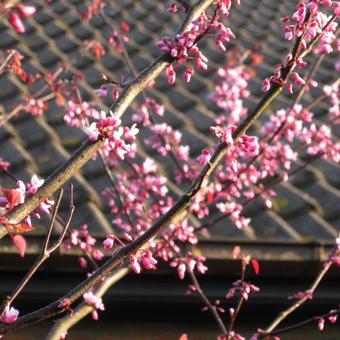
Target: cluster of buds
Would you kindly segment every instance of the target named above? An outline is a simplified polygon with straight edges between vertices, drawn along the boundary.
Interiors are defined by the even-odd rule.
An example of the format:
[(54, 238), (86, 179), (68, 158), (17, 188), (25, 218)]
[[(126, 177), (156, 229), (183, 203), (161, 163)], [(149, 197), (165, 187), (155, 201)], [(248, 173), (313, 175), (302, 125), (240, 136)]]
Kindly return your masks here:
[(8, 53), (11, 57), (7, 65), (7, 69), (11, 71), (12, 71), (19, 76), (22, 81), (24, 81), (27, 79), (27, 75), (26, 71), (22, 68), (22, 64), (21, 62), (23, 58), (23, 57), (18, 51), (14, 50), (9, 50)]
[(251, 284), (241, 280), (238, 280), (233, 283), (233, 287), (229, 290), (226, 296), (227, 300), (228, 299), (232, 298), (235, 294), (238, 291), (244, 300), (248, 300), (249, 296), (249, 294), (254, 292), (258, 292), (260, 289), (254, 285)]
[[(65, 250), (70, 250), (75, 247), (79, 249), (83, 254), (87, 254), (91, 256), (95, 261), (99, 261), (103, 258), (104, 254), (98, 249), (94, 247), (96, 243), (96, 239), (91, 236), (88, 230), (88, 226), (85, 224), (79, 229), (73, 229), (71, 233), (69, 238), (65, 240), (64, 244)], [(79, 259), (80, 266), (83, 268), (87, 268), (88, 262), (82, 255)]]
[(29, 96), (25, 98), (25, 103), (24, 110), (29, 113), (33, 116), (41, 116), (48, 107), (47, 103), (42, 100), (43, 99), (37, 99)]
[(64, 116), (64, 122), (69, 125), (73, 127), (86, 127), (88, 119), (92, 118), (93, 119), (100, 119), (100, 113), (94, 108), (94, 103), (85, 101), (79, 102), (76, 100), (69, 100), (66, 107), (66, 112)]
[(141, 255), (139, 256), (135, 255), (131, 255), (130, 258), (130, 265), (132, 269), (136, 274), (140, 274), (143, 267), (146, 270), (155, 270), (157, 269), (156, 265), (158, 262), (153, 256), (151, 251), (146, 251), (140, 250)]
[(135, 122), (143, 124), (143, 126), (149, 126), (151, 125), (151, 121), (153, 114), (157, 115), (158, 116), (163, 116), (165, 111), (164, 106), (158, 103), (156, 99), (150, 98), (146, 98), (143, 104), (139, 105), (135, 108), (136, 112), (133, 116), (132, 118)]
[(92, 291), (87, 291), (83, 296), (84, 302), (88, 305), (93, 307), (92, 313), (91, 313), (93, 320), (98, 320), (98, 310), (104, 311), (105, 309), (104, 305), (101, 298), (94, 295)]
[(86, 51), (87, 50), (95, 56), (97, 60), (101, 59), (105, 54), (106, 52), (104, 46), (98, 41), (94, 40), (84, 41), (85, 47)]
[(204, 263), (207, 259), (203, 256), (193, 256), (189, 251), (184, 258), (177, 258), (173, 260), (170, 264), (170, 267), (177, 268), (177, 271), (179, 279), (183, 280), (185, 278), (185, 274), (187, 270), (191, 271), (195, 270), (199, 273), (204, 274), (208, 269), (208, 268)]
[[(298, 68), (302, 69), (307, 66), (307, 62), (302, 59), (301, 55), (303, 51), (307, 49), (309, 43), (310, 43), (319, 36), (321, 37), (315, 50), (316, 53), (328, 54), (333, 51), (332, 45), (336, 44), (336, 35), (337, 23), (331, 20), (340, 14), (340, 6), (338, 2), (313, 0), (301, 0), (296, 7), (296, 11), (292, 17), (286, 17), (281, 19), (286, 25), (284, 28), (284, 35), (286, 40), (292, 40), (294, 37), (299, 43), (294, 56), (290, 53), (286, 56), (287, 65), (295, 63)], [(262, 88), (262, 92), (267, 92), (270, 88), (272, 83), (285, 84), (289, 93), (293, 93), (293, 83), (299, 86), (306, 84), (304, 80), (297, 72), (291, 73), (290, 78), (291, 82), (281, 78), (282, 65), (278, 65), (273, 76), (265, 79)], [(327, 16), (319, 10), (321, 5), (328, 7), (333, 6), (334, 12), (334, 16)]]
[(129, 42), (129, 38), (123, 33), (127, 33), (131, 30), (130, 29), (129, 25), (124, 21), (123, 21), (120, 26), (120, 31), (116, 30), (113, 31), (109, 39), (109, 44), (113, 47), (115, 48), (118, 53), (122, 53), (124, 51), (125, 47), (125, 43)]
[(100, 14), (100, 11), (107, 5), (101, 0), (92, 0), (89, 6), (85, 12), (81, 13), (81, 19), (85, 21), (89, 21), (95, 16)]

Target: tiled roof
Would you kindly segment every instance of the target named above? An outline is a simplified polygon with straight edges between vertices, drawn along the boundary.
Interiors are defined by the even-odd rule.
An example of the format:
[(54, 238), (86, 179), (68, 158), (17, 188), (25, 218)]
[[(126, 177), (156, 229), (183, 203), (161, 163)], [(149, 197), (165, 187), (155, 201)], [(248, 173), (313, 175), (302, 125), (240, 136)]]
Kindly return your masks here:
[[(333, 240), (340, 223), (340, 167), (325, 160), (319, 160), (294, 176), (289, 183), (281, 184), (275, 188), (278, 194), (273, 208), (269, 210), (259, 201), (247, 207), (247, 214), (252, 217), (251, 227), (240, 231), (227, 220), (223, 220), (209, 231), (209, 237), (213, 239), (225, 238), (249, 240), (290, 240), (296, 242)], [(122, 57), (113, 50), (101, 59), (96, 60), (84, 50), (83, 43), (85, 39), (96, 38), (109, 49), (105, 37), (110, 33), (100, 18), (95, 18), (89, 23), (80, 22), (79, 14), (84, 5), (80, 0), (47, 2), (33, 1), (39, 10), (37, 14), (26, 20), (27, 33), (20, 35), (0, 23), (0, 50), (16, 48), (25, 56), (24, 68), (28, 70), (52, 71), (58, 63), (66, 64), (73, 60), (71, 71), (81, 70), (84, 74), (86, 81), (81, 83), (81, 90), (84, 98), (99, 101), (93, 95), (93, 90), (101, 85), (101, 73), (115, 77), (125, 71)], [(23, 113), (0, 128), (0, 156), (12, 164), (12, 171), (19, 177), (27, 181), (34, 172), (45, 178), (75, 150), (86, 137), (80, 129), (67, 127), (63, 122), (63, 113), (57, 105), (51, 105), (44, 116), (33, 118)], [(207, 96), (213, 85), (212, 78), (218, 65), (225, 60), (225, 55), (203, 42), (205, 53), (211, 62), (207, 72), (196, 75), (187, 87), (179, 79), (173, 87), (168, 86), (163, 74), (156, 82), (155, 88), (148, 92), (160, 99), (166, 107), (164, 120), (183, 133), (183, 144), (190, 144), (193, 157), (197, 155), (203, 147), (214, 142), (209, 131), (217, 109)], [(283, 42), (279, 19), (292, 13), (296, 1), (244, 0), (239, 8), (233, 9), (228, 21), (243, 48), (251, 48), (257, 43), (261, 44), (261, 51), (265, 57), (263, 63), (255, 67), (257, 75), (251, 79), (249, 87), (252, 93), (246, 102), (250, 109), (258, 100), (263, 79), (271, 73), (274, 65), (280, 63), (288, 45)], [(116, 24), (124, 20), (131, 26), (127, 48), (135, 68), (140, 71), (160, 54), (160, 50), (154, 44), (165, 34), (172, 35), (181, 22), (181, 15), (169, 16), (166, 11), (167, 2), (151, 0), (134, 1), (130, 0), (116, 0), (107, 13), (111, 21)], [(106, 176), (99, 161), (90, 161), (72, 180), (75, 186), (75, 202), (77, 207), (73, 225), (87, 223), (92, 231), (101, 236), (111, 231), (110, 215), (100, 196), (100, 192), (107, 184)], [(26, 86), (13, 75), (7, 74), (0, 79), (0, 94), (1, 112), (7, 112), (27, 91)], [(316, 78), (321, 83), (329, 82), (337, 77), (332, 70), (333, 56), (326, 58), (317, 72)], [(281, 94), (265, 113), (261, 121), (269, 117), (273, 110), (290, 105), (292, 99)], [(173, 179), (173, 163), (169, 160), (156, 158), (164, 171)], [(321, 122), (325, 119), (327, 108), (322, 102), (317, 109), (317, 120)], [(11, 184), (9, 179), (1, 175), (0, 184), (4, 186)], [(43, 233), (44, 229), (42, 225), (36, 228), (35, 234)], [(311, 101), (311, 94), (306, 94), (305, 102)], [(340, 131), (335, 129), (333, 133), (338, 139)], [(127, 114), (123, 121), (128, 122), (131, 115)], [(148, 133), (142, 130), (141, 138)]]

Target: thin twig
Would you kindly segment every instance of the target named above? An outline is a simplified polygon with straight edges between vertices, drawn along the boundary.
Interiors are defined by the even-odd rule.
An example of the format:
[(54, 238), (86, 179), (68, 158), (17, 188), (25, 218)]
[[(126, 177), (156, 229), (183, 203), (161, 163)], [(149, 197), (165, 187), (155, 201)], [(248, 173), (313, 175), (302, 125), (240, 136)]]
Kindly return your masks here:
[(58, 197), (56, 202), (54, 206), (51, 220), (46, 237), (44, 241), (40, 255), (31, 268), (10, 296), (7, 296), (2, 305), (0, 313), (1, 317), (8, 309), (13, 303), (16, 298), (24, 288), (36, 272), (41, 266), (49, 257), (60, 245), (63, 239), (71, 221), (73, 214), (75, 208), (73, 204), (73, 188), (71, 185), (70, 196), (70, 202), (69, 215), (67, 220), (64, 226), (63, 231), (58, 240), (53, 244), (49, 246), (50, 239), (52, 231), (55, 225), (56, 216), (60, 205), (63, 194), (63, 189), (60, 189)]
[(337, 248), (334, 249), (328, 259), (325, 263), (324, 262), (322, 268), (319, 273), (316, 277), (311, 285), (307, 290), (309, 294), (304, 294), (304, 296), (299, 299), (293, 304), (288, 308), (280, 313), (273, 321), (265, 330), (265, 333), (270, 333), (285, 319), (292, 313), (307, 301), (310, 297), (314, 293), (321, 281), (327, 273), (331, 267), (333, 262), (330, 259), (333, 254), (337, 251)]
[(227, 331), (223, 322), (218, 312), (216, 307), (212, 304), (200, 286), (200, 285), (194, 272), (190, 267), (188, 271), (188, 272), (195, 287), (197, 292), (200, 296), (216, 321), (218, 326), (220, 329), (223, 335), (227, 335)]
[[(227, 335), (226, 339), (228, 340), (232, 339), (230, 337), (231, 332), (233, 331), (236, 320), (242, 306), (242, 305), (245, 300), (246, 299), (242, 296), (244, 295), (240, 295), (235, 312), (233, 314), (231, 317), (230, 322), (228, 328)], [(241, 277), (240, 279), (243, 283), (245, 279), (246, 270), (247, 266), (246, 262), (242, 260), (241, 266)]]
[(103, 165), (107, 176), (110, 182), (111, 186), (115, 193), (116, 198), (117, 197), (119, 209), (123, 212), (131, 227), (133, 227), (133, 222), (130, 217), (125, 208), (125, 204), (122, 197), (121, 196), (116, 184), (111, 170), (109, 166), (106, 161), (105, 161), (101, 152), (99, 150), (98, 154), (101, 161)]
[(8, 64), (11, 60), (13, 56), (14, 56), (16, 52), (15, 50), (11, 50), (11, 51), (7, 56), (3, 62), (0, 66), (0, 77), (1, 77), (6, 68)]
[(273, 336), (289, 332), (296, 329), (306, 325), (312, 322), (318, 321), (320, 319), (324, 318), (328, 318), (332, 316), (340, 315), (340, 309), (335, 309), (337, 310), (331, 310), (330, 312), (310, 318), (295, 324), (285, 327), (279, 329), (275, 331), (269, 333), (259, 334), (258, 337), (259, 339), (268, 337), (269, 336)]

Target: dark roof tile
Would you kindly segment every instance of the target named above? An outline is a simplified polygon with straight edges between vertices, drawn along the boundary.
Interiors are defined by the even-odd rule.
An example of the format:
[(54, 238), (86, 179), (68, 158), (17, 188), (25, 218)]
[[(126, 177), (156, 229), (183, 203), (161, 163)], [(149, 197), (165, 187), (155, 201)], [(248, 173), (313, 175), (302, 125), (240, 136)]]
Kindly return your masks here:
[(275, 213), (276, 212), (270, 211), (264, 211), (258, 215), (252, 220), (251, 225), (254, 231), (257, 238), (268, 239), (298, 239), (299, 237), (292, 227)]
[(36, 164), (39, 169), (41, 176), (45, 177), (51, 173), (66, 159), (65, 155), (61, 151), (59, 146), (50, 142), (51, 141), (46, 141), (46, 142), (35, 147), (30, 149), (30, 152), (35, 161)]
[(326, 219), (333, 219), (339, 215), (340, 207), (340, 191), (331, 186), (325, 182), (321, 181), (320, 182), (314, 183), (304, 188), (305, 192), (312, 197), (318, 202), (323, 214)]
[(38, 11), (37, 12), (33, 17), (35, 21), (42, 25), (44, 25), (53, 20), (53, 17), (46, 13), (47, 12), (43, 10), (45, 9), (42, 9)]
[(309, 213), (297, 216), (292, 219), (288, 219), (287, 222), (305, 239), (320, 239), (333, 240), (336, 235), (336, 230), (332, 226), (322, 219), (319, 215), (314, 212), (309, 212)]

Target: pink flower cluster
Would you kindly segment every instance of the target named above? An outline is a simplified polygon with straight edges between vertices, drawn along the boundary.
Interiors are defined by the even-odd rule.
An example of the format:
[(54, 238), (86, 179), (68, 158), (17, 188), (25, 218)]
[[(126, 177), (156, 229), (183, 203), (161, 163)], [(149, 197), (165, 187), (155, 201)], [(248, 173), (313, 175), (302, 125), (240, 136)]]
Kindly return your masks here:
[(248, 98), (250, 92), (247, 90), (248, 82), (251, 77), (248, 67), (241, 65), (236, 67), (224, 68), (220, 67), (217, 71), (218, 79), (210, 98), (218, 107), (224, 110), (224, 115), (218, 117), (216, 121), (219, 124), (225, 123), (229, 125), (237, 125), (240, 121), (240, 119), (246, 115), (248, 110), (243, 105), (243, 99)]
[(339, 83), (338, 81), (333, 84), (324, 86), (323, 90), (328, 99), (329, 105), (330, 103), (329, 116), (329, 121), (333, 122), (333, 124), (339, 124), (340, 122), (340, 98)]
[(191, 270), (191, 271), (195, 270), (199, 273), (204, 274), (208, 269), (206, 265), (204, 263), (207, 259), (203, 256), (194, 256), (189, 252), (187, 252), (186, 256), (183, 258), (177, 258), (173, 260), (170, 264), (170, 267), (177, 268), (177, 271), (179, 279), (183, 280), (185, 278), (185, 274), (187, 270)]
[[(332, 324), (336, 323), (338, 316), (338, 314), (336, 310), (331, 310), (330, 313), (334, 312), (333, 313), (335, 314), (332, 314), (327, 318), (330, 323)], [(317, 326), (319, 331), (323, 331), (325, 326), (325, 319), (321, 317), (317, 321)]]
[(155, 135), (145, 140), (145, 144), (151, 148), (157, 150), (160, 155), (164, 156), (168, 155), (171, 150), (180, 162), (184, 161), (188, 161), (189, 157), (189, 145), (181, 145), (182, 134), (179, 130), (174, 130), (171, 126), (166, 123), (161, 124), (155, 124), (149, 128), (151, 128)]
[(29, 113), (33, 116), (39, 116), (43, 115), (44, 111), (47, 109), (48, 105), (44, 101), (40, 99), (36, 99), (32, 97), (26, 97), (25, 99), (25, 103), (24, 110)]
[(19, 315), (19, 311), (13, 307), (11, 307), (4, 311), (4, 312), (0, 319), (0, 323), (1, 322), (5, 324), (10, 324), (15, 323)]
[[(88, 230), (88, 226), (85, 224), (79, 229), (74, 229), (72, 230), (69, 238), (64, 241), (64, 246), (66, 250), (70, 250), (74, 248), (78, 248), (82, 253), (91, 256), (95, 261), (99, 261), (103, 259), (104, 254), (98, 249), (94, 247), (96, 243), (96, 239), (91, 236)], [(80, 256), (79, 259), (80, 266), (83, 268), (87, 268), (88, 262), (84, 256)]]
[(194, 245), (198, 243), (197, 237), (195, 234), (195, 230), (193, 226), (189, 222), (187, 218), (183, 219), (175, 224), (171, 224), (162, 234), (159, 240), (156, 242), (150, 243), (155, 253), (166, 262), (173, 258), (179, 254), (181, 249), (179, 245), (187, 244)]
[(125, 45), (123, 45), (129, 41), (129, 38), (124, 34), (116, 30), (114, 30), (111, 34), (110, 38), (109, 39), (109, 44), (116, 49), (117, 52), (121, 53), (124, 51)]
[(260, 289), (254, 285), (251, 284), (241, 280), (238, 280), (233, 283), (233, 287), (229, 290), (226, 296), (227, 300), (228, 299), (232, 298), (235, 294), (237, 292), (244, 298), (242, 299), (248, 300), (250, 293), (258, 292)]
[(140, 105), (136, 106), (135, 108), (136, 114), (135, 112), (132, 118), (134, 122), (141, 123), (144, 127), (152, 125), (151, 124), (151, 123), (153, 115), (155, 115), (161, 117), (164, 115), (165, 110), (163, 105), (159, 104), (157, 100), (155, 99), (150, 98), (146, 98), (144, 102)]
[(84, 302), (88, 305), (93, 307), (93, 311), (91, 313), (93, 320), (98, 320), (98, 310), (104, 311), (105, 309), (105, 307), (103, 303), (101, 298), (94, 295), (92, 291), (87, 291), (83, 296)]
[[(332, 45), (336, 43), (336, 37), (335, 33), (338, 25), (334, 21), (328, 24), (332, 17), (324, 14), (320, 11), (320, 1), (316, 0), (301, 0), (296, 7), (296, 11), (291, 18), (287, 17), (281, 20), (286, 24), (284, 31), (285, 39), (289, 40), (293, 39), (301, 39), (298, 47), (295, 52), (294, 56), (290, 53), (286, 56), (287, 65), (294, 63), (298, 68), (302, 69), (307, 66), (307, 62), (303, 60), (301, 56), (303, 52), (307, 48), (309, 43), (319, 35), (321, 35), (321, 38), (315, 51), (317, 53), (330, 54), (333, 50)], [(270, 88), (272, 83), (277, 83), (282, 84), (285, 80), (285, 85), (291, 94), (293, 91), (293, 83), (299, 86), (306, 84), (304, 80), (297, 72), (293, 72), (290, 77), (291, 82), (281, 78), (281, 72), (283, 68), (283, 65), (278, 65), (273, 76), (265, 79), (263, 83), (262, 91), (267, 92)], [(338, 15), (340, 11), (338, 2), (334, 2), (333, 6), (334, 10), (334, 15)], [(327, 1), (322, 3), (327, 7), (330, 7), (331, 2)]]
[[(16, 206), (25, 202), (25, 200), (28, 196), (33, 195), (37, 192), (39, 187), (43, 186), (44, 180), (39, 178), (35, 175), (33, 175), (30, 182), (25, 185), (21, 180), (17, 181), (17, 189), (4, 189), (0, 190), (6, 195), (0, 197), (0, 206), (7, 209), (7, 212), (11, 210)], [(41, 206), (32, 212), (33, 216), (38, 219), (41, 219), (40, 212), (48, 214), (50, 209), (53, 205), (54, 201), (47, 198), (39, 205)], [(31, 217), (30, 215), (25, 218), (25, 222), (28, 226), (32, 227)]]
[[(116, 179), (116, 188), (107, 188), (102, 192), (106, 199), (114, 217), (113, 221), (114, 225), (125, 232), (131, 233), (134, 236), (139, 234), (150, 228), (152, 222), (161, 216), (162, 213), (169, 209), (172, 203), (172, 199), (164, 199), (168, 191), (166, 184), (166, 178), (158, 175), (158, 169), (156, 163), (150, 159), (146, 159), (141, 165), (133, 164), (132, 171), (123, 173), (117, 174)], [(147, 203), (148, 209), (144, 210)], [(134, 220), (132, 226), (130, 220)], [(119, 197), (117, 197), (117, 190), (119, 193)], [(121, 205), (123, 202), (123, 208)]]
[(100, 119), (100, 114), (95, 108), (93, 103), (84, 101), (80, 102), (73, 100), (69, 100), (66, 106), (66, 113), (64, 116), (64, 122), (69, 125), (73, 127), (80, 127), (82, 128), (86, 126), (89, 119)]
[[(186, 70), (183, 75), (184, 82), (189, 83), (194, 73), (194, 69), (190, 63), (194, 62), (197, 69), (204, 71), (208, 69), (208, 60), (203, 54), (197, 44), (199, 40), (211, 30), (216, 32), (216, 46), (223, 51), (226, 51), (225, 43), (230, 41), (230, 39), (235, 38), (233, 32), (221, 22), (219, 22), (220, 14), (225, 17), (229, 12), (230, 5), (219, 1), (216, 5), (215, 15), (212, 17), (209, 15), (204, 13), (196, 20), (191, 23), (190, 30), (176, 35), (174, 39), (169, 39), (168, 37), (164, 37), (156, 43), (156, 46), (161, 49), (164, 53), (168, 53), (175, 61), (174, 67), (170, 62), (166, 69), (166, 74), (170, 85), (174, 85), (176, 78), (176, 73), (175, 68), (180, 65), (186, 64)], [(171, 6), (171, 12), (177, 12), (177, 7)], [(228, 6), (228, 12), (226, 9)]]
[(0, 156), (0, 169), (6, 170), (7, 171), (9, 169), (10, 165), (10, 163), (6, 161), (4, 161)]
[(135, 124), (130, 127), (121, 127), (120, 124), (121, 123), (120, 119), (113, 117), (108, 117), (104, 111), (101, 111), (97, 121), (92, 123), (83, 129), (92, 141), (96, 141), (100, 138), (104, 138), (105, 140), (102, 150), (104, 157), (110, 164), (115, 165), (119, 160), (123, 160), (127, 154), (133, 157), (135, 146), (133, 143), (139, 131)]
[(215, 134), (215, 136), (223, 142), (229, 147), (235, 146), (237, 154), (241, 153), (245, 155), (245, 157), (250, 157), (257, 153), (259, 148), (257, 137), (253, 136), (249, 136), (245, 134), (240, 137), (234, 145), (233, 137), (233, 133), (236, 129), (236, 127), (232, 126), (225, 128), (220, 126), (216, 126), (209, 129)]
[(138, 252), (142, 254), (140, 255), (131, 255), (130, 258), (130, 265), (132, 269), (136, 274), (140, 274), (142, 269), (143, 268), (147, 270), (155, 270), (157, 269), (156, 264), (158, 263), (156, 259), (153, 256), (151, 251), (140, 251)]

